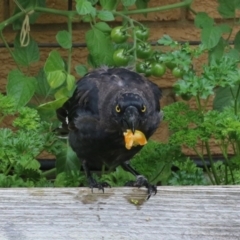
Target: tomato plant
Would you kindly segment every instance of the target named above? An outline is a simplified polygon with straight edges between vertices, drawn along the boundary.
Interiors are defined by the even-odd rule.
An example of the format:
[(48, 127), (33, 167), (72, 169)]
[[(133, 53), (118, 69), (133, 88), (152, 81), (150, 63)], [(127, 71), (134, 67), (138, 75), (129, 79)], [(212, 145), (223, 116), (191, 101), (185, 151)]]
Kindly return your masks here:
[(166, 62), (165, 63), (166, 67), (171, 70), (173, 70), (176, 66), (176, 64), (174, 62), (168, 61)]
[(114, 52), (113, 57), (114, 63), (115, 61), (116, 66), (127, 66), (131, 58), (130, 54), (128, 53), (126, 49), (122, 48), (121, 48), (119, 49), (118, 49)]
[(150, 57), (150, 56), (152, 53), (152, 48), (150, 43), (146, 42), (141, 42), (137, 44), (136, 49), (137, 57), (141, 59), (145, 59), (149, 57)]
[(122, 26), (118, 26), (114, 28), (113, 28), (111, 32), (111, 38), (113, 42), (114, 40), (114, 42), (119, 44), (124, 42), (128, 39), (128, 35), (126, 29)]
[(136, 26), (138, 27), (135, 27), (134, 31), (135, 33), (137, 38), (143, 41), (146, 41), (148, 39), (149, 35), (149, 29), (145, 27), (141, 26)]
[(183, 76), (183, 72), (182, 69), (181, 69), (178, 67), (174, 67), (172, 70), (172, 75), (177, 78), (181, 78)]
[(138, 62), (136, 65), (136, 71), (140, 73), (145, 73), (145, 63), (143, 62)]
[(166, 71), (166, 68), (164, 64), (156, 62), (154, 62), (153, 64), (152, 62), (151, 73), (153, 76), (160, 77), (164, 75)]
[(147, 77), (151, 76), (152, 72), (151, 73), (152, 69), (152, 62), (148, 60), (142, 62), (140, 62), (136, 64), (136, 71), (140, 73), (145, 73), (143, 74)]

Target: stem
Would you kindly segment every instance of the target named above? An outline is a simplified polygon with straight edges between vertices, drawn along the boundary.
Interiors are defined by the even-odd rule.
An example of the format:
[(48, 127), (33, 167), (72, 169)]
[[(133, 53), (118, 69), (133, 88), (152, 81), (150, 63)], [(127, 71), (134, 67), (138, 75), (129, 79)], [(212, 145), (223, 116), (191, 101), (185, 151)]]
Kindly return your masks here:
[[(13, 52), (9, 46), (3, 35), (2, 31), (0, 31), (0, 37), (2, 40), (4, 44), (11, 56), (13, 60), (14, 60), (19, 71), (21, 71), (21, 69), (19, 65), (15, 59)], [(1, 26), (0, 28), (1, 30)]]
[[(141, 9), (132, 10), (125, 12), (127, 11), (120, 11), (117, 13), (122, 13), (128, 15), (140, 14), (154, 12), (160, 12), (169, 10), (177, 8), (188, 7), (190, 6), (193, 0), (185, 0), (179, 3), (170, 4), (165, 6), (151, 8)], [(114, 15), (117, 12), (113, 12)]]
[[(30, 14), (33, 11), (41, 13), (46, 13), (64, 16), (69, 18), (73, 18), (76, 15), (78, 15), (77, 11), (59, 10), (50, 8), (40, 7), (29, 7), (7, 19), (0, 24), (0, 31), (10, 24), (11, 24), (16, 20), (26, 15), (26, 14)], [(113, 14), (118, 15), (116, 14), (130, 15), (147, 13), (154, 12), (160, 12), (169, 10), (177, 8), (187, 7), (191, 7), (190, 6), (193, 0), (184, 0), (183, 2), (168, 5), (159, 7), (149, 8), (143, 9), (139, 9), (127, 11), (123, 11), (115, 12), (117, 11), (112, 11)]]
[(204, 103), (203, 110), (205, 112), (209, 99), (209, 96), (208, 96), (205, 101)]
[(209, 144), (208, 142), (205, 142), (205, 145), (207, 152), (210, 162), (213, 174), (217, 185), (218, 185), (220, 184), (219, 179), (217, 175), (217, 174), (214, 164), (211, 154)]
[[(72, 48), (73, 47), (69, 48), (68, 53), (68, 66), (67, 71), (68, 69), (68, 74), (72, 73), (71, 72), (71, 67), (72, 53)], [(70, 34), (72, 40), (72, 18), (70, 17), (68, 17), (68, 30)]]
[(4, 150), (4, 153), (10, 164), (8, 168), (5, 170), (4, 175), (7, 176), (11, 170), (14, 164), (15, 163), (11, 163), (11, 161), (6, 152)]
[(201, 102), (199, 95), (197, 95), (196, 98), (196, 100), (199, 112), (202, 113), (202, 109)]
[(200, 158), (202, 162), (207, 173), (210, 180), (213, 185), (217, 185), (216, 184), (212, 177), (211, 173), (208, 168), (206, 164), (206, 163), (205, 159), (204, 159), (202, 154), (199, 153), (197, 149), (193, 147), (193, 149), (195, 152)]
[(237, 93), (234, 99), (234, 112), (236, 116), (238, 112), (238, 99), (240, 91), (240, 83), (238, 86)]
[(54, 168), (49, 170), (48, 170), (44, 172), (41, 173), (43, 174), (41, 174), (43, 177), (47, 177), (48, 176), (56, 173), (56, 168)]
[[(228, 165), (228, 167), (231, 175), (232, 181), (235, 185), (235, 183), (234, 176), (232, 171), (232, 167), (230, 161), (229, 161), (227, 152), (228, 144), (226, 144), (223, 142), (220, 146), (222, 152), (226, 162), (226, 170)], [(228, 179), (227, 172), (225, 173), (226, 175), (226, 184), (228, 184)]]
[(189, 11), (193, 13), (195, 15), (197, 15), (197, 12), (190, 7), (189, 6)]

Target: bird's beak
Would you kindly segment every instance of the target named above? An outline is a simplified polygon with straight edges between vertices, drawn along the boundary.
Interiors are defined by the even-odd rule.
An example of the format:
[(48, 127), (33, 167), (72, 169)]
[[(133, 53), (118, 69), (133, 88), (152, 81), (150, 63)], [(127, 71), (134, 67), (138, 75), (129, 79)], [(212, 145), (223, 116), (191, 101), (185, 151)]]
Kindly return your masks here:
[(134, 135), (136, 129), (138, 128), (139, 120), (139, 114), (137, 108), (136, 108), (132, 106), (128, 107), (125, 111), (124, 116), (124, 122), (125, 128), (130, 129)]

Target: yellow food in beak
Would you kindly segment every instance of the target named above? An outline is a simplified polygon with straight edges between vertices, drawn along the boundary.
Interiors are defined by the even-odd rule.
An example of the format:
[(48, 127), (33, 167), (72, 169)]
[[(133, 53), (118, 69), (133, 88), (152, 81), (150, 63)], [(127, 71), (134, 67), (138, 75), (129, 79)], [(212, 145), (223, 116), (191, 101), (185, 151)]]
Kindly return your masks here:
[(125, 140), (125, 147), (129, 150), (134, 146), (140, 145), (142, 146), (146, 144), (147, 142), (145, 135), (140, 131), (136, 130), (134, 134), (132, 132), (130, 129), (127, 129), (127, 131), (123, 133)]

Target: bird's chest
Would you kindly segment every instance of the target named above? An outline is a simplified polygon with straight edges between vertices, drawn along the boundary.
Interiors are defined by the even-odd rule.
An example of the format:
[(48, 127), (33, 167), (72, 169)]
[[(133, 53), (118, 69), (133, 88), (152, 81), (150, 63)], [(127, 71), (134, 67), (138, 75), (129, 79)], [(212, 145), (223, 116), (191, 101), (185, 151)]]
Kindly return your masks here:
[(70, 139), (79, 138), (72, 141), (72, 144), (70, 143), (73, 149), (78, 153), (78, 157), (82, 159), (87, 159), (88, 165), (96, 167), (101, 168), (102, 164), (104, 163), (110, 167), (115, 167), (119, 165), (125, 161), (130, 159), (141, 149), (138, 147), (134, 147), (130, 150), (126, 149), (125, 145), (124, 136), (117, 132), (107, 132), (103, 131), (88, 135), (84, 134), (84, 135), (78, 133), (75, 137), (71, 137)]

